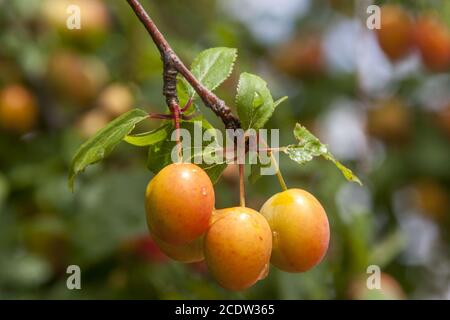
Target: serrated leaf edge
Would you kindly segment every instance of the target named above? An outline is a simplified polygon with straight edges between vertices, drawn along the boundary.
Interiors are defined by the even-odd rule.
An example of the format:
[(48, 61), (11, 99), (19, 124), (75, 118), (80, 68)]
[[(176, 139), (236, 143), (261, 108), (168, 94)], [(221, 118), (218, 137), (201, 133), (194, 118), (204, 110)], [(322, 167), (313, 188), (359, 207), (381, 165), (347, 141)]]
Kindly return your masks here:
[[(198, 54), (191, 64), (190, 70), (192, 71), (195, 66), (195, 64), (199, 63), (200, 57), (203, 54), (209, 51), (217, 49), (227, 49), (231, 51), (233, 51), (233, 57), (230, 70), (229, 71), (225, 78), (218, 84), (214, 87), (208, 90), (213, 91), (219, 87), (225, 81), (230, 77), (234, 69), (235, 63), (238, 57), (238, 51), (236, 48), (220, 47), (213, 47), (215, 48), (211, 48), (204, 50)], [(190, 84), (187, 81), (184, 83), (188, 85), (188, 90), (192, 90), (194, 92), (190, 94), (190, 98), (194, 98), (196, 94), (195, 90), (194, 90)], [(205, 75), (202, 76), (204, 77), (197, 77), (198, 81), (203, 84), (203, 80)], [(215, 63), (217, 60), (216, 58), (213, 63), (211, 65)]]

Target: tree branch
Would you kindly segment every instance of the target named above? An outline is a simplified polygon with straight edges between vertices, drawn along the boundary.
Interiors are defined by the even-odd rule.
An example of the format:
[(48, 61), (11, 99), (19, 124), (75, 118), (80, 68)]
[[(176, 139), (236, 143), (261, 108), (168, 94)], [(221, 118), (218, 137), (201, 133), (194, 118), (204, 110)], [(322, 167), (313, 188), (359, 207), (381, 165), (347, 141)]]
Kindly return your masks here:
[(166, 102), (170, 109), (175, 103), (178, 107), (178, 99), (176, 89), (177, 73), (181, 74), (189, 83), (200, 97), (205, 105), (211, 109), (218, 117), (220, 117), (226, 128), (236, 129), (241, 127), (239, 119), (233, 115), (230, 108), (226, 105), (224, 101), (219, 98), (199, 82), (191, 72), (184, 64), (173, 50), (165, 38), (156, 26), (138, 0), (127, 0), (127, 1), (152, 38), (159, 51), (160, 51), (164, 66), (164, 71), (163, 75), (164, 83), (163, 93), (166, 98)]

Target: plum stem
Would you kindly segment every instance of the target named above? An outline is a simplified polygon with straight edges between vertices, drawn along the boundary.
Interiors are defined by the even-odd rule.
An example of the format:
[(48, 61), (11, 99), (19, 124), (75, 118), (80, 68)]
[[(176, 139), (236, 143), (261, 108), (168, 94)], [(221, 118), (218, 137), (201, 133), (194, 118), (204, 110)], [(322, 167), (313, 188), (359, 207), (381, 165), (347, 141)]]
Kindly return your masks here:
[(241, 207), (245, 207), (246, 206), (245, 199), (245, 188), (244, 175), (245, 171), (244, 164), (239, 164), (239, 171), (240, 193), (240, 205)]
[(273, 154), (273, 152), (278, 152), (283, 151), (283, 148), (269, 148), (269, 147), (266, 141), (258, 135), (258, 141), (262, 142), (264, 144), (265, 148), (266, 149), (262, 149), (266, 151), (270, 154), (271, 160), (271, 161), (275, 167), (278, 181), (282, 190), (285, 191), (288, 189), (280, 169), (277, 161)]
[(171, 111), (173, 115), (173, 119), (175, 130), (176, 140), (175, 138), (177, 149), (177, 161), (178, 163), (182, 162), (182, 147), (180, 139), (180, 115), (181, 113), (180, 108), (178, 104), (175, 100), (172, 100), (170, 106)]
[(283, 191), (285, 191), (288, 189), (284, 179), (282, 175), (281, 171), (279, 168), (278, 162), (276, 160), (271, 151), (268, 152), (270, 152), (271, 160), (273, 161), (274, 165), (276, 168), (276, 173), (278, 181)]

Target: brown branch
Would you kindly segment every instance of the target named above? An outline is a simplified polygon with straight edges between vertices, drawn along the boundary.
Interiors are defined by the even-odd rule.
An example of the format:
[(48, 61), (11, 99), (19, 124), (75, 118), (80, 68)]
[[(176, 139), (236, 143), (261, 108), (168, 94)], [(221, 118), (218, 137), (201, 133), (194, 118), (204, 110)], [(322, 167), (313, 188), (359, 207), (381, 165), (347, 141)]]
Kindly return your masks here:
[(226, 105), (224, 101), (220, 99), (213, 93), (200, 83), (191, 72), (184, 64), (173, 50), (165, 38), (156, 26), (138, 0), (127, 0), (127, 1), (152, 38), (159, 51), (160, 51), (164, 66), (164, 86), (163, 93), (166, 98), (167, 106), (173, 106), (175, 102), (178, 104), (178, 99), (176, 91), (176, 77), (179, 72), (189, 83), (200, 97), (205, 105), (211, 109), (218, 117), (220, 117), (226, 128), (236, 129), (241, 127), (239, 119), (233, 115), (230, 108)]

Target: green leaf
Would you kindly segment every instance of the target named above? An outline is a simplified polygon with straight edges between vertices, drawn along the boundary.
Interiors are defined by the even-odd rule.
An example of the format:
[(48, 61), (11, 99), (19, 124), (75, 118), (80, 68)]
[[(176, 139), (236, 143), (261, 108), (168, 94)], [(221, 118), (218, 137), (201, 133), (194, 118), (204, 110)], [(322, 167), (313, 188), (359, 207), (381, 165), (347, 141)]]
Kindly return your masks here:
[(294, 136), (298, 141), (298, 145), (291, 145), (286, 148), (285, 153), (287, 153), (291, 159), (299, 163), (300, 164), (304, 164), (310, 161), (315, 157), (320, 156), (327, 154), (328, 150), (326, 145), (322, 144), (319, 140), (304, 127), (297, 123), (294, 132)]
[(141, 147), (155, 144), (166, 139), (168, 133), (167, 128), (171, 126), (168, 124), (166, 124), (162, 126), (161, 127), (149, 132), (142, 133), (134, 135), (127, 135), (124, 139), (124, 141), (132, 145)]
[(297, 123), (294, 129), (294, 134), (295, 138), (299, 141), (299, 145), (303, 145), (312, 143), (316, 145), (322, 145), (317, 137), (316, 137), (305, 127)]
[[(163, 168), (171, 163), (172, 163), (171, 158), (171, 154), (172, 150), (175, 146), (175, 142), (173, 141), (164, 140), (156, 144), (149, 146), (148, 156), (147, 161), (147, 168), (155, 174), (156, 174)], [(170, 137), (170, 133), (168, 136)]]
[[(184, 156), (183, 154), (184, 161), (191, 161), (198, 155), (210, 156), (210, 150), (211, 144), (219, 146), (214, 130), (213, 132), (211, 141), (202, 141), (202, 144), (200, 148), (194, 144), (194, 135), (195, 127), (200, 120), (201, 122), (201, 128), (196, 128), (201, 130), (202, 136), (206, 130), (215, 129), (207, 120), (202, 117), (197, 117), (195, 123), (194, 119), (190, 121), (183, 121), (180, 126), (180, 128), (188, 130), (191, 135), (191, 145), (183, 148)], [(149, 170), (156, 174), (163, 168), (171, 163), (172, 163), (171, 154), (176, 145), (175, 141), (171, 141), (171, 136), (174, 129), (173, 125), (171, 124), (165, 128), (167, 135), (164, 140), (150, 146), (148, 155), (147, 166)], [(209, 164), (203, 163), (198, 165), (204, 169), (214, 183), (218, 180), (223, 171), (227, 167), (227, 163), (219, 163)], [(190, 152), (190, 157), (187, 157), (187, 152)]]
[(256, 183), (261, 177), (261, 169), (263, 168), (267, 168), (271, 166), (271, 162), (270, 162), (266, 164), (261, 163), (259, 155), (257, 155), (257, 162), (256, 164), (252, 164), (250, 170), (250, 174), (248, 177), (249, 182), (252, 184)]
[(359, 185), (363, 185), (362, 184), (359, 178), (348, 168), (343, 165), (338, 161), (337, 161), (331, 153), (328, 153), (322, 156), (326, 159), (334, 163), (337, 168), (341, 171), (345, 178), (349, 181), (355, 182), (359, 184)]
[(300, 164), (304, 164), (310, 161), (315, 157), (321, 156), (335, 164), (337, 168), (341, 171), (345, 178), (350, 181), (355, 182), (361, 185), (361, 182), (357, 176), (349, 169), (336, 160), (334, 156), (329, 152), (327, 146), (321, 143), (319, 139), (316, 137), (304, 127), (297, 123), (294, 132), (294, 136), (298, 141), (298, 145), (290, 145), (282, 150), (293, 160)]
[[(234, 66), (234, 63), (237, 57), (237, 49), (222, 47), (208, 49), (200, 53), (194, 60), (191, 66), (191, 71), (198, 81), (211, 91), (215, 90), (222, 83), (230, 76)], [(194, 97), (195, 93), (194, 89), (183, 79), (178, 87), (180, 96)]]
[(264, 126), (273, 114), (275, 107), (274, 101), (265, 81), (259, 77), (255, 75), (247, 73), (243, 73), (240, 77), (237, 91), (236, 102), (237, 110), (243, 129), (246, 130), (251, 128), (256, 130), (264, 127)]
[(206, 87), (210, 90), (214, 90), (230, 76), (234, 66), (234, 63), (237, 57), (237, 49), (231, 48), (220, 47), (204, 50), (206, 51), (201, 52), (193, 62), (191, 66), (191, 70), (194, 76)]
[(69, 171), (69, 188), (73, 191), (74, 180), (76, 175), (84, 170), (88, 166), (97, 162), (105, 158), (115, 147), (119, 143), (134, 129), (135, 125), (148, 117), (148, 113), (141, 109), (133, 109), (110, 122), (109, 124), (100, 130), (92, 137), (83, 144), (77, 151), (71, 163)]
[(193, 91), (192, 87), (189, 84), (185, 79), (185, 78), (178, 74), (177, 79), (177, 93), (179, 101), (179, 104), (181, 108), (185, 106), (189, 100), (191, 96), (191, 92)]
[(252, 184), (256, 183), (261, 177), (260, 172), (260, 165), (258, 164), (253, 164), (255, 165), (251, 165), (250, 175), (248, 177), (249, 182)]
[(288, 99), (288, 96), (285, 96), (279, 99), (274, 102), (274, 109), (276, 108), (282, 103)]
[(255, 164), (251, 165), (250, 175), (248, 177), (249, 182), (252, 184), (256, 183), (261, 177), (261, 173), (260, 175), (262, 165), (259, 163), (257, 164)]

